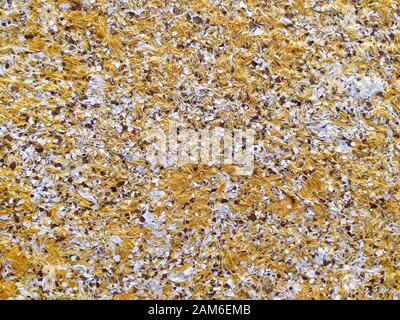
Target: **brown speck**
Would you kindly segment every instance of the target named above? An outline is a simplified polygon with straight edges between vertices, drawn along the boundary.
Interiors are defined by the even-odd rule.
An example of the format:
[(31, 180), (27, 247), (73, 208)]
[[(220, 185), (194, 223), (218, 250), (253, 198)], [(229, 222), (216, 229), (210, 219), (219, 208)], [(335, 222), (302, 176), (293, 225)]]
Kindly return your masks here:
[(195, 16), (193, 19), (193, 21), (197, 24), (201, 24), (203, 21), (201, 17), (199, 16)]
[(255, 214), (253, 212), (252, 214), (247, 217), (252, 221), (255, 221), (257, 218)]
[(40, 146), (36, 146), (35, 148), (36, 152), (41, 153), (45, 150), (44, 149), (43, 147), (39, 145)]
[(14, 160), (10, 165), (11, 170), (15, 170), (16, 166), (16, 162)]

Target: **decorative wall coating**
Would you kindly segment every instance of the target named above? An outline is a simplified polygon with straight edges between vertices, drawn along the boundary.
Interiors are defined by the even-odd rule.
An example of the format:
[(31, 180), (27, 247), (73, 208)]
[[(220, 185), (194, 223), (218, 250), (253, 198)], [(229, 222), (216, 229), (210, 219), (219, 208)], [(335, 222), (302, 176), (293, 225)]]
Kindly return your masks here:
[[(1, 0), (0, 5), (0, 299), (398, 299), (400, 292), (400, 179), (400, 128), (400, 4), (398, 0), (255, 1), (201, 0), (158, 1), (52, 0), (41, 1)], [(195, 163), (177, 167), (174, 163), (153, 166), (144, 155), (150, 142), (145, 134), (158, 126), (167, 132), (170, 119), (179, 123), (182, 129), (254, 129), (254, 168), (251, 175), (240, 175), (235, 164)]]

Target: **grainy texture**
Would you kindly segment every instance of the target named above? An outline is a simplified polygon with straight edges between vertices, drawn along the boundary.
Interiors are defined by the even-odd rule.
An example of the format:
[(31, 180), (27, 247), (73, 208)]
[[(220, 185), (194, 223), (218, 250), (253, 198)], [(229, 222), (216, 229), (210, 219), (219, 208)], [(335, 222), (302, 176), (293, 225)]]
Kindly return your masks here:
[[(400, 293), (399, 142), (400, 5), (398, 0), (272, 1), (96, 1), (32, 1), (2, 0), (0, 14), (0, 299), (68, 298), (111, 299), (181, 298), (294, 299), (396, 299)], [(256, 131), (255, 168), (252, 176), (237, 176), (234, 166), (188, 165), (182, 168), (149, 166), (144, 157), (146, 131), (175, 118), (185, 127), (196, 129), (209, 127), (252, 128)]]

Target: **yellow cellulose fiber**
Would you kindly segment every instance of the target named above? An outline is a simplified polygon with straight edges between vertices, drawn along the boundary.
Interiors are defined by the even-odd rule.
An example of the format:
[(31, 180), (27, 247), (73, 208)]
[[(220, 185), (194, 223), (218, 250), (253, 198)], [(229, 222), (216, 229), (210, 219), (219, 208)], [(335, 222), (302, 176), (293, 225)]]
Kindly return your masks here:
[[(255, 0), (106, 1), (102, 0), (0, 0), (0, 299), (398, 299), (400, 295), (400, 126), (400, 4), (398, 0), (261, 1)], [(146, 156), (150, 142), (146, 134), (156, 127), (168, 133), (173, 119), (183, 129), (253, 130), (252, 172), (242, 175), (237, 163), (188, 162), (181, 165), (169, 162), (153, 165)], [(196, 141), (190, 134), (182, 144)], [(165, 145), (173, 149), (172, 139)]]

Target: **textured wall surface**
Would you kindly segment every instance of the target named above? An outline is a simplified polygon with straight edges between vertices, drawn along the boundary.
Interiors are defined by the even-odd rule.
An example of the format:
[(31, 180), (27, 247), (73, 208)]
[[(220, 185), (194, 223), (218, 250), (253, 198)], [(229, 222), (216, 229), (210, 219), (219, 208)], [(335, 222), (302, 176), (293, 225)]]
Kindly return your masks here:
[[(369, 299), (373, 298), (396, 299), (400, 293), (400, 207), (400, 126), (400, 34), (399, 30), (400, 4), (398, 0), (266, 1), (195, 0), (191, 1), (1, 0), (0, 5), (0, 299), (172, 299)], [(175, 119), (183, 128), (200, 129), (206, 128), (253, 129), (255, 133), (254, 168), (252, 175), (238, 175), (237, 166), (226, 164), (150, 165), (144, 155), (147, 143), (146, 132), (158, 126), (167, 129), (169, 119)]]

